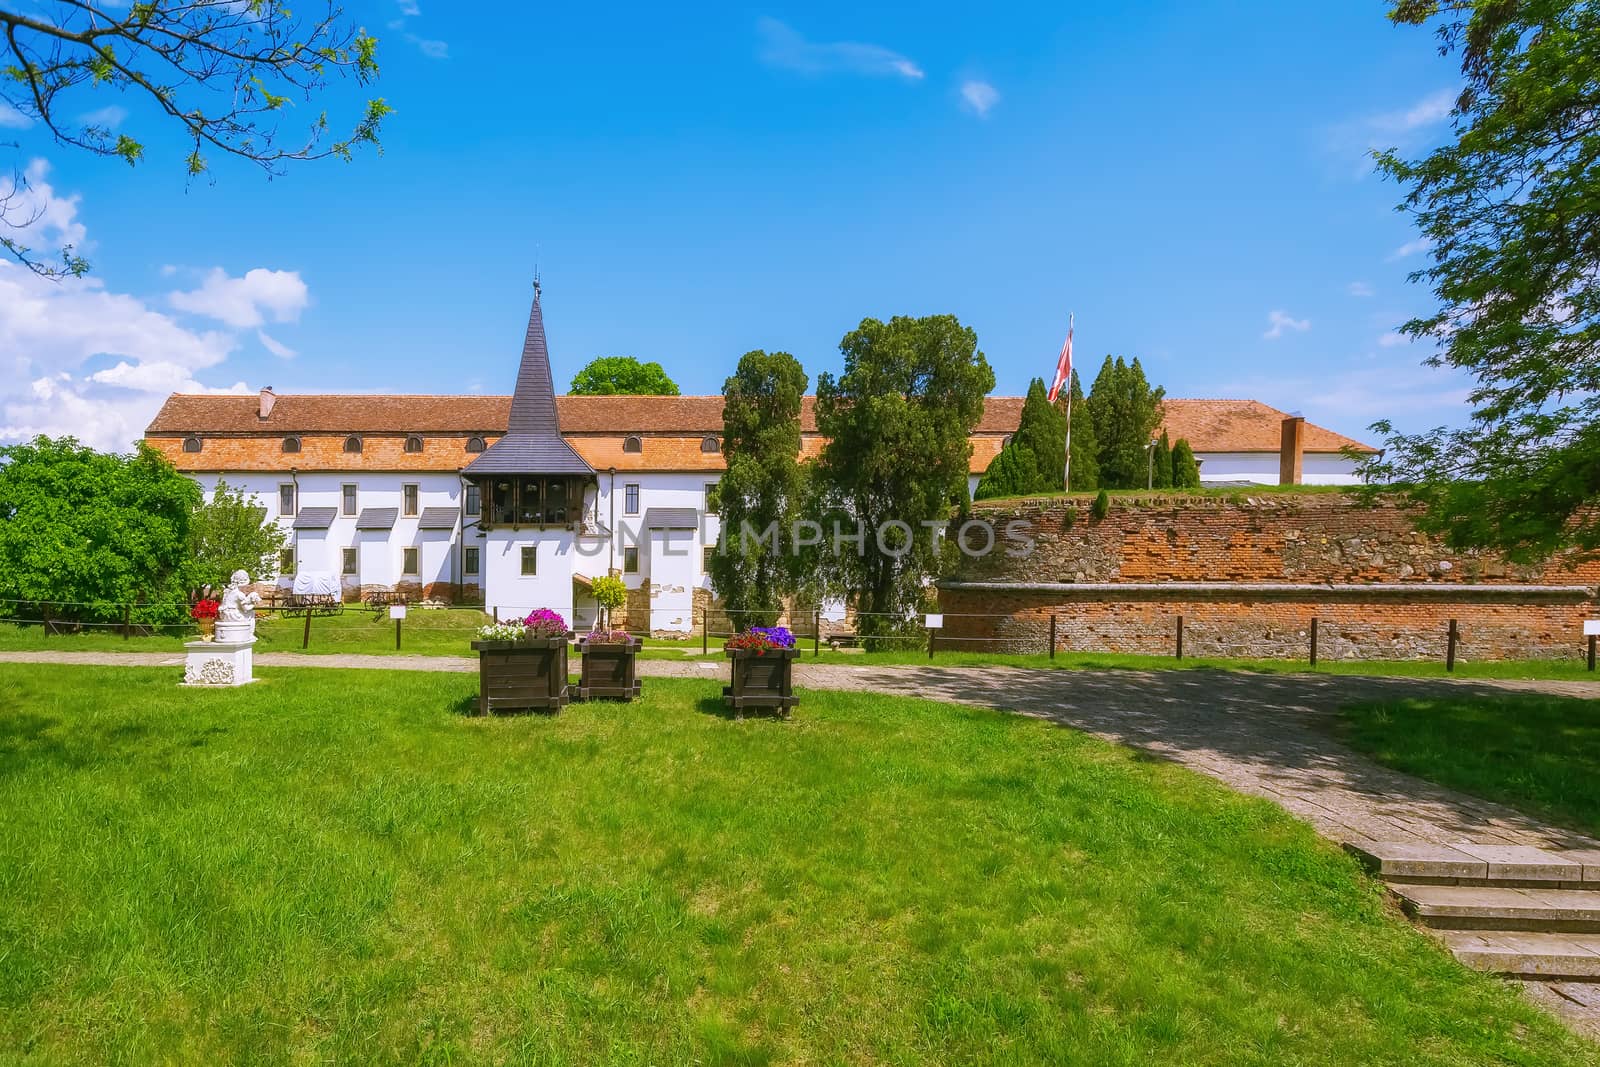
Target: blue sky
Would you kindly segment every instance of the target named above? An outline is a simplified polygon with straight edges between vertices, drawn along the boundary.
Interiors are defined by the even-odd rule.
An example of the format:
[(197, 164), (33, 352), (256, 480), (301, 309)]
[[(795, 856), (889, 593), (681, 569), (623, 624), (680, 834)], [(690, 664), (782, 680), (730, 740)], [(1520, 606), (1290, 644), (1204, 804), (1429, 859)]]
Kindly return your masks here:
[(211, 182), (184, 183), (181, 144), (157, 134), (133, 101), (86, 92), (82, 110), (106, 108), (150, 148), (138, 169), (62, 149), (15, 115), (0, 114), (0, 141), (14, 139), (45, 217), (33, 224), (36, 245), (77, 238), (95, 265), (92, 282), (49, 287), (0, 268), (0, 436), (68, 429), (106, 445), (132, 439), (169, 388), (274, 386), (280, 391), (505, 392), (512, 378), (537, 260), (558, 381), (598, 354), (658, 359), (688, 392), (715, 392), (746, 349), (789, 349), (811, 373), (839, 368), (838, 339), (863, 317), (952, 312), (975, 329), (1005, 394), (1049, 373), (1071, 310), (1077, 314), (1078, 367), (1089, 377), (1107, 352), (1137, 357), (1172, 396), (1252, 396), (1359, 437), (1380, 416), (1412, 429), (1463, 418), (1463, 383), (1419, 365), (1426, 352), (1391, 333), (1427, 300), (1404, 276), (1423, 261), (1395, 187), (1376, 178), (1363, 154), (1374, 144), (1420, 149), (1444, 135), (1455, 72), (1426, 31), (1390, 27), (1382, 4), (1197, 3), (738, 7), (448, 4), (421, 0), (347, 5), (349, 14), (381, 37), (379, 93), (394, 106), (381, 155), (298, 166), (271, 182), (244, 165), (218, 163)]

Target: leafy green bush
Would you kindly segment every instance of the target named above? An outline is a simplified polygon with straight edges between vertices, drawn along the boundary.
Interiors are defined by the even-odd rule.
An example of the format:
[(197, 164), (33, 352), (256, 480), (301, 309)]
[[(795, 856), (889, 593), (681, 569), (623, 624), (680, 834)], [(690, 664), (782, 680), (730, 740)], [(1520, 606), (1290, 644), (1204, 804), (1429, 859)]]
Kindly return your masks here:
[(1091, 512), (1095, 519), (1104, 519), (1110, 510), (1110, 498), (1106, 489), (1100, 489), (1091, 507)]
[(627, 589), (621, 578), (614, 575), (607, 575), (593, 579), (592, 593), (598, 606), (604, 610), (606, 626), (610, 628), (612, 612), (626, 602)]

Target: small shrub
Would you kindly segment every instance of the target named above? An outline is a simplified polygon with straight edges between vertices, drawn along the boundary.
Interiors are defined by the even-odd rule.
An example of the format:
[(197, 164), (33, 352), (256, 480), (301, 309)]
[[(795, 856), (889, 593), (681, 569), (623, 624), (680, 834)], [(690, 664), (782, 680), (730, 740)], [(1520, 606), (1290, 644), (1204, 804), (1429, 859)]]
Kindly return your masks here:
[(1062, 521), (1062, 528), (1070, 530), (1076, 524), (1078, 517), (1078, 509), (1074, 506), (1069, 506), (1064, 511)]
[(1091, 510), (1093, 517), (1098, 520), (1105, 518), (1110, 509), (1110, 498), (1108, 492), (1102, 488), (1097, 495), (1092, 505)]
[(627, 589), (621, 578), (614, 575), (607, 575), (593, 579), (592, 594), (598, 606), (604, 610), (607, 625), (611, 624), (612, 612), (626, 603)]

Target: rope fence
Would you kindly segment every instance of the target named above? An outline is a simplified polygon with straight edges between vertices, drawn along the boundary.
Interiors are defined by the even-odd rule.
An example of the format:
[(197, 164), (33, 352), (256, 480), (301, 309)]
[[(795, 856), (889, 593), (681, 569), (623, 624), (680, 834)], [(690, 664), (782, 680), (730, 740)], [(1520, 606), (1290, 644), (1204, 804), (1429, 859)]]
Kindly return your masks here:
[[(1180, 661), (1187, 655), (1185, 615), (1169, 615), (1162, 626), (1144, 629), (1116, 648), (1066, 647), (1061, 613), (1025, 618), (1010, 614), (973, 612), (916, 614), (857, 612), (843, 613), (837, 606), (797, 605), (778, 612), (699, 607), (691, 613), (691, 631), (674, 630), (674, 645), (691, 648), (697, 632), (702, 655), (710, 653), (713, 638), (721, 642), (741, 632), (740, 619), (761, 622), (775, 618), (794, 634), (796, 646), (816, 657), (824, 650), (859, 647), (866, 651), (926, 651), (929, 661), (942, 651), (1002, 657), (1036, 655), (1054, 659), (1059, 653), (1165, 655)], [(0, 624), (40, 628), (45, 636), (68, 638), (79, 632), (119, 633), (122, 637), (193, 636), (201, 630), (195, 620), (143, 620), (137, 614), (150, 608), (172, 611), (172, 605), (106, 601), (48, 601), (0, 597)], [(298, 638), (301, 649), (311, 648), (314, 618), (348, 614), (346, 608), (373, 611), (372, 622), (387, 622), (389, 613), (383, 605), (282, 601), (261, 607), (261, 620), (284, 625), (257, 628), (258, 640), (274, 644), (274, 637)], [(1311, 616), (1275, 654), (1256, 653), (1242, 658), (1319, 664), (1325, 634), (1321, 619)], [(1435, 653), (1449, 672), (1454, 670), (1463, 646), (1462, 629), (1455, 618), (1441, 623)], [(952, 634), (944, 624), (951, 620), (995, 621), (994, 633)], [(472, 639), (478, 623), (421, 626), (431, 635), (458, 635), (464, 644)], [(1575, 652), (1595, 672), (1597, 635), (1585, 633)], [(1218, 644), (1218, 629), (1213, 622), (1196, 630), (1214, 649)], [(349, 622), (336, 625), (335, 632), (356, 633)], [(1236, 652), (1211, 653), (1216, 658), (1241, 658)], [(396, 618), (395, 646), (400, 647), (400, 620)], [(77, 618), (73, 609), (101, 618)]]

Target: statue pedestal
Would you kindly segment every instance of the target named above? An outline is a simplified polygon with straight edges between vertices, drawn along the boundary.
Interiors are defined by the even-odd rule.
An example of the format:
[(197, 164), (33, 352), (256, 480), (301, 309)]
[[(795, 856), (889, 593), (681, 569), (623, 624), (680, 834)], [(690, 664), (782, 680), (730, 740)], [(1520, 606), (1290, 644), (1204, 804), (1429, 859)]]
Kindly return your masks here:
[(185, 671), (183, 685), (195, 687), (230, 687), (253, 683), (253, 647), (256, 637), (247, 632), (244, 639), (224, 639), (223, 624), (218, 624), (216, 639), (208, 642), (194, 641), (185, 643)]

